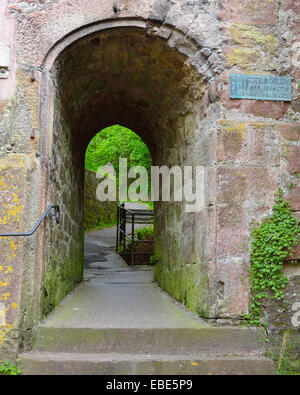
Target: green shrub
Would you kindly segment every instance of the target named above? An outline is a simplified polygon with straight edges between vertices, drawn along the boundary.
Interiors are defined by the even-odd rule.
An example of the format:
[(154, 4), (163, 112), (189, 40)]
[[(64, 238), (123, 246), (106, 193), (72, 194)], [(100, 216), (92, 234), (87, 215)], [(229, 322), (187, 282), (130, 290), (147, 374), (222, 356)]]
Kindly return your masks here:
[(292, 214), (289, 203), (283, 199), (283, 192), (281, 189), (276, 197), (272, 215), (264, 220), (259, 224), (255, 225), (251, 233), (252, 239), (250, 276), (252, 297), (249, 308), (249, 314), (245, 317), (251, 325), (261, 325), (262, 306), (263, 300), (269, 297), (278, 300), (284, 300), (284, 289), (288, 281), (283, 272), (283, 260), (289, 256), (292, 246), (297, 245), (300, 232), (299, 227), (299, 222)]
[(3, 365), (0, 365), (0, 375), (8, 375), (12, 376), (21, 375), (22, 373), (22, 371), (15, 365), (8, 363), (10, 362), (5, 361)]
[(153, 225), (151, 225), (151, 226), (139, 229), (135, 231), (135, 235), (136, 239), (141, 240), (149, 240), (153, 239)]

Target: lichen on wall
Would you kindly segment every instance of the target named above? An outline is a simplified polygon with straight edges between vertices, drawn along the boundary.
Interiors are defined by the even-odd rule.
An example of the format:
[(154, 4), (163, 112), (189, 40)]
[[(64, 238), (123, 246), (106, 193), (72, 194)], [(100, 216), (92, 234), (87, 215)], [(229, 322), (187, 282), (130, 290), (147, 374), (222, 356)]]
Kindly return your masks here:
[[(23, 255), (22, 250), (22, 243), (20, 239), (9, 237), (0, 237), (0, 348), (6, 352), (12, 352), (16, 347), (11, 338), (14, 332), (18, 329), (20, 305), (21, 269), (21, 264)], [(28, 158), (21, 155), (12, 155), (0, 161), (0, 197), (1, 201), (0, 214), (0, 233), (17, 232), (21, 230), (23, 226), (24, 203), (24, 192), (26, 189), (23, 178), (27, 171), (28, 167)]]

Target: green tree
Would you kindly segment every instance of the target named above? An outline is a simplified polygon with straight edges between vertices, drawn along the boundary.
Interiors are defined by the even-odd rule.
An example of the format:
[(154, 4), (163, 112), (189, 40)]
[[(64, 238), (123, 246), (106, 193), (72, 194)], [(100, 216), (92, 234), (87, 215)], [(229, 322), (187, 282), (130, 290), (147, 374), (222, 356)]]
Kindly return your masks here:
[(119, 158), (127, 158), (128, 169), (134, 166), (142, 166), (146, 168), (149, 175), (151, 174), (152, 159), (147, 146), (139, 136), (131, 130), (119, 125), (115, 125), (98, 132), (91, 141), (86, 151), (85, 166), (88, 169), (96, 172), (99, 167), (104, 166), (108, 163), (111, 163), (114, 167), (118, 181), (119, 171)]
[(95, 171), (101, 166), (105, 166), (109, 162), (113, 165), (118, 175), (119, 158), (127, 158), (129, 167), (136, 166), (143, 166), (150, 172), (152, 161), (150, 153), (146, 145), (138, 135), (132, 131), (119, 125), (116, 125), (111, 127), (104, 129), (95, 135), (91, 141), (86, 151), (85, 167), (90, 170)]

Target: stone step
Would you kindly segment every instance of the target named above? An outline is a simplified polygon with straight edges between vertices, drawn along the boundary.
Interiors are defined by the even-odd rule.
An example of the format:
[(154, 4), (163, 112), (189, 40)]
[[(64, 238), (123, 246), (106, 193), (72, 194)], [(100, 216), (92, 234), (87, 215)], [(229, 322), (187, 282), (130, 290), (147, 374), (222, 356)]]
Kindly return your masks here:
[(155, 355), (121, 354), (84, 354), (62, 353), (49, 353), (32, 352), (26, 353), (20, 355), (19, 366), (24, 375), (229, 375), (233, 374), (238, 375), (268, 375), (273, 374), (273, 367), (270, 360), (261, 356), (227, 356), (193, 355), (186, 356), (178, 355)]
[(195, 327), (186, 328), (147, 328), (143, 329), (139, 328), (75, 328), (49, 327), (41, 325), (34, 330), (33, 350), (39, 351), (75, 353), (108, 353), (115, 352), (126, 353), (177, 354), (184, 355), (192, 353), (217, 354), (239, 353), (250, 354), (264, 354), (264, 340), (260, 331), (256, 328), (224, 327), (203, 326), (199, 325)]

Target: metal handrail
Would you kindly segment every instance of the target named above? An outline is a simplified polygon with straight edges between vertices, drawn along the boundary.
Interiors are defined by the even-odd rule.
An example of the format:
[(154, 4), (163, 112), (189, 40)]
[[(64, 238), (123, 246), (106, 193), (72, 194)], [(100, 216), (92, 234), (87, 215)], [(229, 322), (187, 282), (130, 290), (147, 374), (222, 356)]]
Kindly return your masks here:
[[(146, 210), (134, 209), (134, 211), (129, 210), (125, 207), (125, 203), (121, 203), (123, 204), (117, 206), (117, 225), (116, 246), (116, 250), (119, 254), (119, 248), (123, 245), (123, 251), (120, 255), (131, 255), (131, 265), (135, 265), (135, 255), (153, 255), (149, 252), (135, 252), (135, 243), (153, 243), (153, 240), (139, 240), (135, 239), (135, 215), (140, 216), (139, 215), (147, 217), (153, 217), (153, 210)], [(132, 223), (132, 228), (131, 237), (126, 231), (127, 218), (128, 218), (127, 214), (131, 215)], [(126, 239), (131, 241), (131, 250), (129, 254), (125, 253), (126, 245)], [(123, 213), (123, 215), (120, 214)]]
[[(0, 234), (0, 237), (27, 237), (33, 235), (48, 215), (49, 218), (54, 217), (55, 217), (57, 225), (58, 224), (60, 223), (60, 210), (59, 206), (55, 205), (52, 205), (48, 207), (48, 208), (41, 218), (39, 220), (31, 231), (26, 233), (14, 233)], [(55, 211), (52, 215), (50, 212), (54, 209)]]

